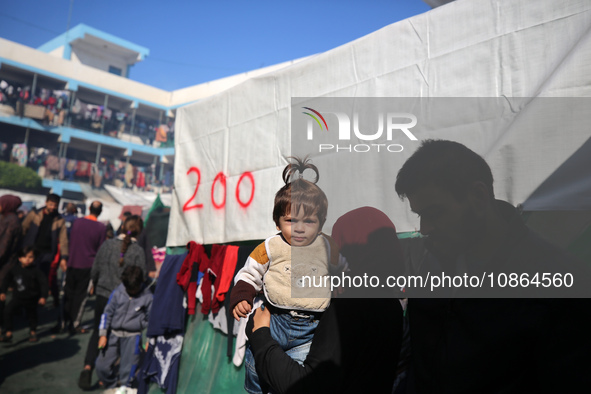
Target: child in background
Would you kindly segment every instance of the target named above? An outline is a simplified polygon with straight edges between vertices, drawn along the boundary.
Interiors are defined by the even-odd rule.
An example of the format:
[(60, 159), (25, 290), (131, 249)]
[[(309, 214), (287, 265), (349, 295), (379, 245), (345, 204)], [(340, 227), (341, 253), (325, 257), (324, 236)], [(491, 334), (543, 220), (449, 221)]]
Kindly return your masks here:
[(5, 308), (5, 327), (6, 333), (0, 340), (3, 342), (8, 342), (12, 340), (13, 323), (13, 318), (15, 314), (24, 308), (26, 312), (29, 323), (30, 335), (29, 342), (35, 342), (38, 340), (36, 335), (37, 323), (37, 305), (45, 305), (48, 292), (48, 284), (45, 276), (40, 269), (32, 265), (36, 257), (35, 251), (33, 247), (25, 247), (17, 254), (19, 263), (15, 265), (7, 274), (0, 288), (0, 301), (5, 301), (7, 291), (9, 286), (13, 288), (13, 295), (11, 300)]
[[(254, 297), (262, 290), (265, 300), (265, 305), (271, 311), (271, 335), (292, 358), (301, 364), (305, 359), (320, 317), (330, 302), (330, 289), (321, 289), (320, 294), (316, 291), (314, 295), (307, 297), (300, 296), (292, 297), (292, 285), (295, 291), (302, 291), (302, 276), (323, 278), (332, 273), (344, 270), (344, 260), (339, 259), (338, 248), (332, 240), (321, 232), (327, 213), (328, 203), (325, 193), (315, 184), (318, 180), (318, 169), (306, 160), (295, 159), (296, 163), (287, 165), (283, 173), (283, 180), (287, 184), (276, 193), (274, 205), (273, 219), (280, 233), (269, 238), (252, 252), (245, 265), (238, 273), (235, 279), (235, 285), (231, 293), (230, 307), (236, 320), (246, 317), (252, 310)], [(245, 390), (250, 393), (263, 393), (256, 372), (252, 353), (248, 347), (245, 354), (245, 365), (246, 369)], [(303, 179), (302, 173), (309, 168), (317, 175), (314, 183)], [(289, 182), (298, 172), (300, 177)]]
[(99, 327), (104, 310), (111, 294), (121, 283), (121, 276), (127, 266), (139, 266), (145, 273), (145, 254), (143, 249), (138, 245), (137, 240), (143, 229), (143, 221), (140, 216), (130, 215), (123, 223), (123, 233), (112, 239), (105, 241), (98, 250), (91, 271), (92, 286), (90, 292), (96, 294), (93, 328), (92, 334), (88, 342), (86, 354), (84, 360), (84, 368), (79, 376), (78, 385), (82, 390), (90, 390), (92, 386), (92, 374), (98, 354)]
[[(105, 389), (115, 389), (118, 381), (122, 386), (116, 392), (125, 392), (135, 381), (135, 374), (140, 355), (140, 348), (142, 341), (142, 331), (147, 327), (153, 296), (150, 290), (144, 286), (144, 272), (139, 266), (128, 266), (124, 270), (121, 278), (122, 282), (112, 293), (102, 316), (99, 331), (100, 336), (98, 346), (101, 351), (96, 361), (96, 371), (99, 378), (104, 384)], [(117, 374), (115, 363), (119, 357), (120, 361)]]

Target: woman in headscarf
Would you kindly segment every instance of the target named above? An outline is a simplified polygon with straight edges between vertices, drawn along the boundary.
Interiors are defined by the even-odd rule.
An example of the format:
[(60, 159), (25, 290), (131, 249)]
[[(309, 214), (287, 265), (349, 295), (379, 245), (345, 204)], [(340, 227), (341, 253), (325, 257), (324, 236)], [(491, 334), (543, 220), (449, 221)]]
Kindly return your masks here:
[[(18, 260), (16, 258), (10, 261), (10, 257), (17, 251), (22, 234), (22, 229), (21, 222), (16, 213), (17, 209), (21, 206), (22, 202), (19, 197), (12, 195), (4, 195), (0, 197), (0, 285), (1, 285), (7, 273)], [(4, 318), (4, 310), (5, 302), (0, 300), (0, 328), (3, 328)]]
[(16, 252), (22, 233), (22, 229), (21, 224), (16, 213), (17, 209), (21, 206), (22, 202), (19, 197), (12, 195), (4, 195), (0, 197), (0, 267), (4, 266), (12, 254)]

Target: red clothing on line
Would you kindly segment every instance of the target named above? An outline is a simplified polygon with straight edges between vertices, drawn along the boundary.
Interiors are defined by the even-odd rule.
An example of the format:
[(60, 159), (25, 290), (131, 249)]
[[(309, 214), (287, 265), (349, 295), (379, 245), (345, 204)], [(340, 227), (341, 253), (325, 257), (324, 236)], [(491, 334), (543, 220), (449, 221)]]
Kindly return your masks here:
[(196, 303), (196, 297), (195, 297), (197, 288), (196, 275), (201, 265), (209, 265), (209, 259), (203, 246), (192, 241), (188, 243), (187, 247), (189, 251), (182, 265), (180, 270), (177, 274), (177, 283), (187, 292), (188, 306), (188, 315), (195, 315)]
[(219, 282), (222, 264), (227, 245), (213, 245), (212, 247), (209, 265), (203, 269), (199, 270), (204, 273), (202, 281), (201, 290), (203, 297), (203, 301), (201, 311), (202, 313), (207, 315), (211, 309), (214, 314), (219, 310), (219, 306), (217, 306), (217, 310), (214, 310), (214, 299), (215, 291), (212, 293), (212, 285), (216, 290), (219, 286)]
[(215, 299), (217, 303), (221, 306), (224, 302), (226, 294), (234, 277), (234, 274), (237, 262), (239, 246), (229, 245), (228, 244), (221, 269), (221, 273), (219, 282), (219, 286), (216, 291), (215, 295)]

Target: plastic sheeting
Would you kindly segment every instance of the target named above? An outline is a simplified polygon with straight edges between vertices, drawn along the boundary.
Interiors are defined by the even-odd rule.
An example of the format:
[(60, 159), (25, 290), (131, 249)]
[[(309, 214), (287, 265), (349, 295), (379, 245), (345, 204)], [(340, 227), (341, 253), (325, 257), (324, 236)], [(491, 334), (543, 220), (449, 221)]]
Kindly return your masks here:
[[(516, 2), (509, 0), (465, 0), (458, 1), (386, 27), (362, 38), (284, 69), (251, 79), (222, 93), (178, 110), (175, 145), (175, 180), (168, 245), (182, 245), (191, 240), (205, 244), (264, 238), (276, 230), (271, 216), (274, 193), (282, 186), (281, 172), (291, 151), (290, 138), (291, 98), (297, 97), (506, 97), (591, 97), (588, 69), (591, 59), (591, 3), (585, 0), (575, 1), (532, 0)], [(576, 168), (581, 177), (554, 177), (548, 189), (541, 187), (588, 140), (590, 132), (585, 127), (562, 135), (560, 126), (520, 133), (515, 121), (504, 133), (486, 135), (486, 127), (474, 126), (478, 132), (454, 132), (453, 128), (436, 133), (437, 138), (458, 140), (484, 156), (494, 170), (496, 196), (515, 204), (527, 204), (528, 197), (537, 191), (532, 209), (582, 209), (590, 203), (579, 198), (589, 191), (580, 185), (589, 185), (589, 168)], [(396, 171), (414, 150), (410, 148), (398, 156), (398, 161), (389, 171), (390, 176), (374, 186), (386, 196), (377, 206), (395, 220), (398, 231), (405, 232), (418, 229), (418, 220), (396, 196), (393, 187)], [(329, 212), (326, 232), (339, 213)], [(558, 200), (555, 190), (566, 190), (567, 200)], [(514, 110), (526, 114), (528, 105)], [(417, 137), (423, 139), (434, 136), (428, 133)]]
[(161, 194), (154, 192), (149, 192), (135, 191), (128, 189), (124, 189), (109, 185), (104, 185), (105, 188), (114, 199), (121, 205), (138, 205), (146, 208), (150, 208), (159, 195), (162, 203), (169, 206), (171, 201), (171, 194)]

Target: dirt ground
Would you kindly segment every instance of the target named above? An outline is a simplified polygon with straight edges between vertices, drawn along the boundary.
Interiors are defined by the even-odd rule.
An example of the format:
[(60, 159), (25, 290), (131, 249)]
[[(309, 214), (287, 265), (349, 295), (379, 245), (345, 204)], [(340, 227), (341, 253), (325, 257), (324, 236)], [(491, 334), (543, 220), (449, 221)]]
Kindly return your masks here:
[[(83, 366), (84, 357), (90, 334), (77, 334), (72, 336), (66, 333), (54, 334), (51, 330), (56, 324), (56, 310), (52, 304), (52, 298), (48, 297), (48, 305), (38, 308), (39, 325), (37, 332), (39, 341), (35, 343), (28, 342), (29, 331), (25, 315), (15, 317), (15, 332), (11, 343), (0, 343), (0, 393), (5, 394), (25, 394), (44, 393), (48, 394), (59, 393), (98, 393), (103, 391), (98, 385), (98, 378), (93, 373), (93, 391), (82, 391), (77, 384), (79, 375)], [(85, 308), (82, 322), (82, 326), (91, 326), (93, 317), (94, 297), (91, 297)]]

